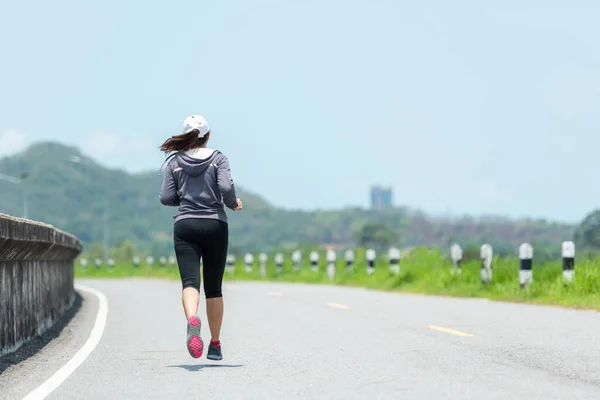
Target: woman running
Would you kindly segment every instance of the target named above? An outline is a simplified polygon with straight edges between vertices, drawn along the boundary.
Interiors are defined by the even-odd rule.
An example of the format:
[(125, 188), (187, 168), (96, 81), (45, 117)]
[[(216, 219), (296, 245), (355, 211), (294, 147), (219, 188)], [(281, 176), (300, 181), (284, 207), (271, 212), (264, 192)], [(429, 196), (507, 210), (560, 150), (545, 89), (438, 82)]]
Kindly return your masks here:
[(205, 344), (201, 338), (201, 322), (197, 315), (199, 302), (200, 281), (200, 261), (202, 257), (206, 309), (211, 337), (207, 358), (213, 360), (222, 360), (220, 336), (223, 314), (222, 284), (228, 249), (228, 223), (224, 205), (235, 211), (242, 209), (242, 201), (237, 198), (227, 157), (220, 152), (206, 147), (210, 136), (210, 128), (205, 118), (198, 115), (192, 115), (185, 120), (182, 134), (167, 139), (159, 148), (167, 154), (175, 152), (165, 160), (165, 164), (172, 157), (166, 168), (159, 197), (162, 204), (166, 206), (178, 206), (179, 210), (174, 217), (174, 246), (182, 283), (182, 301), (187, 323), (187, 347), (191, 357), (198, 358), (202, 356)]

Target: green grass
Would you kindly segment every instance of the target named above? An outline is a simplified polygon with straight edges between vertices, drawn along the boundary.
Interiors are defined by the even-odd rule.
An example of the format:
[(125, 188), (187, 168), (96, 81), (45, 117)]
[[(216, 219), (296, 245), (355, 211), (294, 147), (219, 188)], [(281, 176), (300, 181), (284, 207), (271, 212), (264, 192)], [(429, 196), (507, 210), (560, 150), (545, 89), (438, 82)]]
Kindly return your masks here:
[[(313, 272), (307, 260), (300, 271), (294, 271), (290, 259), (286, 261), (280, 274), (272, 263), (267, 264), (267, 274), (265, 278), (261, 278), (257, 262), (252, 273), (246, 273), (242, 262), (237, 263), (233, 274), (225, 273), (225, 281), (240, 281), (263, 280), (278, 282), (325, 284), (333, 284), (383, 290), (460, 297), (473, 297), (516, 302), (523, 302), (600, 310), (600, 262), (588, 260), (577, 262), (575, 266), (576, 271), (574, 281), (566, 287), (562, 282), (562, 266), (560, 260), (542, 265), (534, 263), (533, 282), (531, 286), (522, 290), (519, 285), (518, 273), (519, 259), (505, 259), (495, 258), (493, 264), (493, 279), (489, 285), (483, 285), (480, 280), (480, 263), (476, 260), (463, 264), (461, 275), (453, 274), (454, 266), (446, 259), (442, 258), (438, 252), (433, 252), (426, 249), (418, 249), (400, 262), (400, 274), (394, 275), (390, 274), (387, 261), (381, 260), (376, 265), (376, 273), (367, 276), (364, 260), (358, 259), (353, 271), (348, 272), (342, 259), (337, 262), (335, 281), (329, 281), (326, 271), (326, 262), (321, 260), (318, 272)], [(136, 268), (132, 265), (118, 264), (111, 271), (104, 267), (98, 269), (94, 266), (84, 269), (77, 265), (75, 271), (77, 278), (103, 278), (148, 277), (179, 280), (179, 273), (176, 266), (168, 266), (162, 267), (156, 264), (151, 268), (144, 265)]]

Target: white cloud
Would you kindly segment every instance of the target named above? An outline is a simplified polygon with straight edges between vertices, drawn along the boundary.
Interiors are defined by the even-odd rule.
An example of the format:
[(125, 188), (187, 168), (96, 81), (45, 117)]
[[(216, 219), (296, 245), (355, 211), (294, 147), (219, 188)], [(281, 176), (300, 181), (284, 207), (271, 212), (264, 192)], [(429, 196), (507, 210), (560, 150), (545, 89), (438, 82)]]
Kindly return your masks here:
[(113, 132), (94, 132), (86, 137), (82, 145), (82, 151), (97, 157), (113, 157), (122, 155), (130, 151), (143, 151), (152, 150), (153, 146), (152, 142), (147, 139), (132, 138)]
[(162, 155), (158, 150), (157, 145), (148, 138), (144, 137), (137, 137), (130, 135), (106, 131), (96, 131), (82, 138), (78, 145), (83, 154), (105, 166), (112, 168), (122, 168), (127, 171), (133, 173), (145, 171), (151, 168), (156, 168), (162, 161)]
[(130, 144), (132, 150), (143, 151), (149, 151), (154, 150), (155, 152), (158, 147), (155, 143), (148, 139), (137, 139), (133, 141)]
[(119, 134), (112, 132), (94, 132), (85, 138), (82, 150), (86, 152), (100, 156), (111, 156), (120, 152), (123, 145), (123, 139)]
[(9, 129), (0, 135), (0, 156), (4, 156), (12, 154), (19, 152), (23, 150), (27, 147), (28, 143), (28, 139), (26, 135), (20, 131), (13, 129)]

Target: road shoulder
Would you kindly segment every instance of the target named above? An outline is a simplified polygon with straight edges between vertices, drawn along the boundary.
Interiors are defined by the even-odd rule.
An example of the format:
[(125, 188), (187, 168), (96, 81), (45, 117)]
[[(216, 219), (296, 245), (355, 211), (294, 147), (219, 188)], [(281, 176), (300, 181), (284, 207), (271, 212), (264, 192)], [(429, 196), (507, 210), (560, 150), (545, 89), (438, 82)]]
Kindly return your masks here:
[(71, 359), (85, 343), (93, 327), (99, 304), (97, 298), (92, 294), (82, 291), (76, 291), (76, 298), (74, 304), (64, 316), (50, 329), (42, 335), (33, 339), (15, 352), (0, 358), (0, 400), (20, 399), (44, 382)]

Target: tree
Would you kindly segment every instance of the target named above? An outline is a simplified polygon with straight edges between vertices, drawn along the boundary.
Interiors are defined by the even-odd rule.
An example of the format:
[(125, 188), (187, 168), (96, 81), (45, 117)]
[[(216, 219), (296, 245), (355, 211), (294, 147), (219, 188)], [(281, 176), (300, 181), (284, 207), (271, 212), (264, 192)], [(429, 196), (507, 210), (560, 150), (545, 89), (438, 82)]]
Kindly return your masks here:
[(120, 261), (131, 261), (136, 254), (136, 249), (132, 242), (128, 240), (124, 240), (126, 241), (121, 242), (119, 246), (114, 250), (114, 258)]
[(88, 248), (84, 250), (83, 254), (91, 259), (95, 259), (98, 258), (102, 259), (103, 257), (104, 248), (102, 243), (98, 242), (95, 242), (86, 247)]
[(574, 237), (576, 244), (582, 248), (586, 248), (592, 250), (600, 250), (600, 210), (595, 210), (588, 215), (577, 228), (575, 232)]
[(384, 251), (390, 247), (398, 239), (398, 235), (384, 224), (370, 222), (364, 224), (355, 235), (357, 244), (362, 247), (371, 247), (378, 251)]

